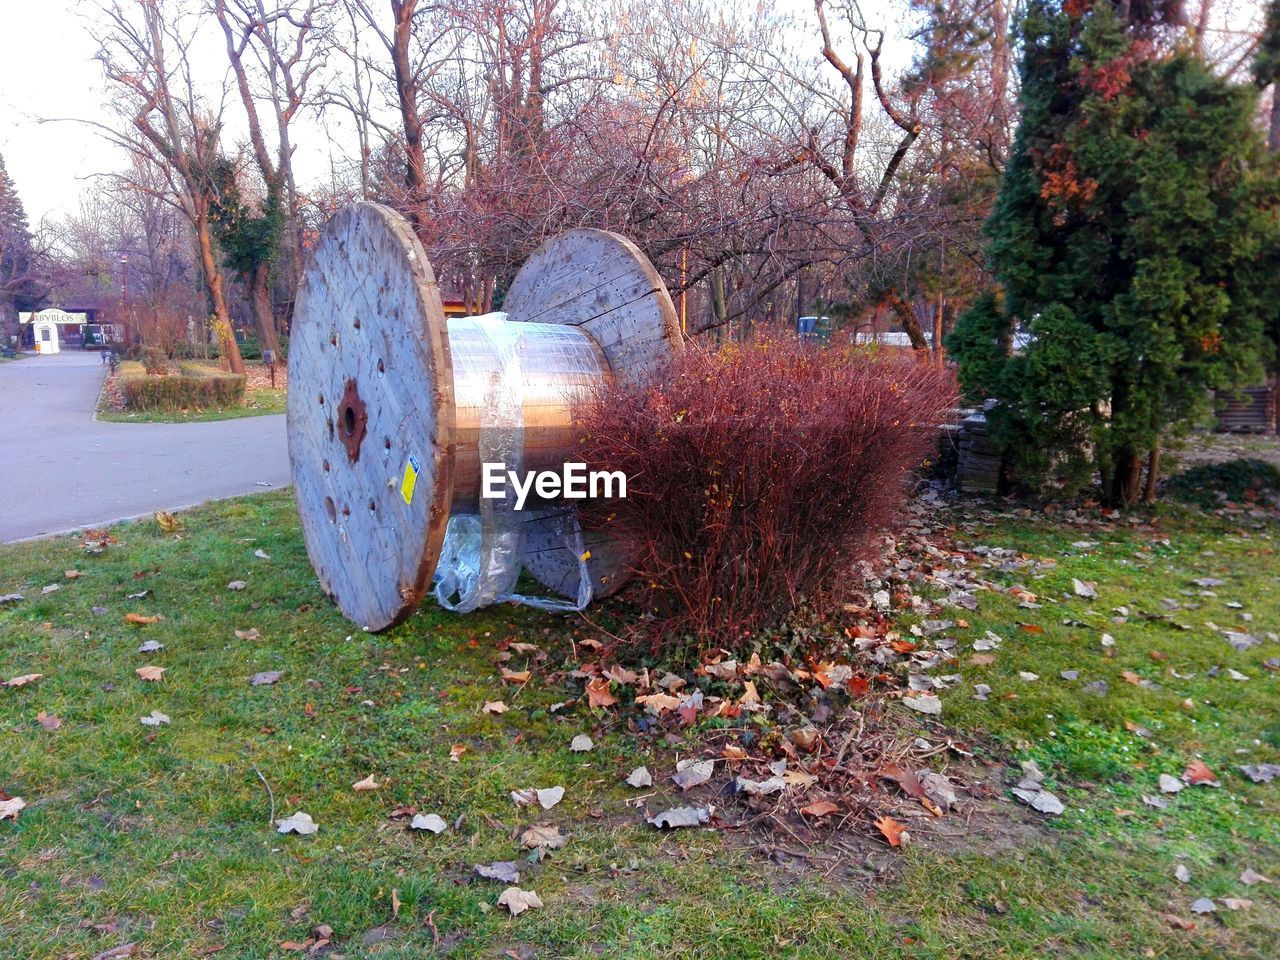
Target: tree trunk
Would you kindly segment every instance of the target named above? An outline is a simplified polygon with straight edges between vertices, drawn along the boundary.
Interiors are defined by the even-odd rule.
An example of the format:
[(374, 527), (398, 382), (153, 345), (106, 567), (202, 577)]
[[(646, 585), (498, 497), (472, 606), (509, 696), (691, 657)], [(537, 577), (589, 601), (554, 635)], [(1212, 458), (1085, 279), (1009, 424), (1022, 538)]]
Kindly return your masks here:
[(1137, 451), (1126, 449), (1116, 452), (1109, 476), (1104, 472), (1104, 499), (1110, 507), (1130, 507), (1140, 499), (1142, 484), (1142, 458)]
[(1280, 82), (1272, 85), (1272, 96), (1267, 143), (1270, 150), (1274, 152), (1280, 151)]
[(251, 311), (261, 348), (272, 350), (279, 360), (279, 345), (274, 316), (270, 286), (270, 272), (267, 263), (258, 263), (245, 278), (248, 289)]
[(1157, 438), (1150, 452), (1148, 460), (1146, 484), (1143, 496), (1144, 502), (1153, 502), (1156, 498), (1156, 490), (1159, 472), (1161, 453), (1161, 446), (1159, 438)]
[(908, 301), (904, 299), (895, 291), (889, 291), (886, 295), (886, 301), (893, 311), (899, 322), (908, 336), (913, 350), (922, 351), (928, 351), (928, 344), (924, 335), (923, 329), (916, 315), (913, 305)]
[(197, 243), (202, 266), (213, 304), (215, 329), (218, 335), (223, 356), (228, 362), (230, 372), (244, 375), (245, 367), (232, 328), (223, 287), (223, 277), (215, 256), (208, 220), (207, 204), (199, 204), (195, 219)]

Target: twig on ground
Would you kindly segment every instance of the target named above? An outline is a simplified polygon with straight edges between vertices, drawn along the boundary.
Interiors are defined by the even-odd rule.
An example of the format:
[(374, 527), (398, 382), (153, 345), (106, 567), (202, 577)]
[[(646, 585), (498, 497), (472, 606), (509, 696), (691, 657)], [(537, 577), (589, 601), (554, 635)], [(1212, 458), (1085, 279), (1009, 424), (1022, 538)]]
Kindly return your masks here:
[(251, 767), (262, 783), (268, 793), (270, 804), (269, 825), (274, 825), (276, 817), (276, 804), (273, 790), (268, 782), (256, 764)]

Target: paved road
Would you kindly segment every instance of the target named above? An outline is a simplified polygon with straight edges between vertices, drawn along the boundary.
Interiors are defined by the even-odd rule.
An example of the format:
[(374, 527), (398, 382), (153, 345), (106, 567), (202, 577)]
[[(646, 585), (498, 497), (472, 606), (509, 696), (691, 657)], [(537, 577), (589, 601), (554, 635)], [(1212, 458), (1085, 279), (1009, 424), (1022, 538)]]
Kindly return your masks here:
[(176, 424), (101, 423), (92, 418), (104, 371), (97, 352), (71, 351), (0, 364), (0, 529), (0, 543), (105, 524), (150, 513), (287, 485), (290, 481), (284, 416), (276, 415), (206, 423)]

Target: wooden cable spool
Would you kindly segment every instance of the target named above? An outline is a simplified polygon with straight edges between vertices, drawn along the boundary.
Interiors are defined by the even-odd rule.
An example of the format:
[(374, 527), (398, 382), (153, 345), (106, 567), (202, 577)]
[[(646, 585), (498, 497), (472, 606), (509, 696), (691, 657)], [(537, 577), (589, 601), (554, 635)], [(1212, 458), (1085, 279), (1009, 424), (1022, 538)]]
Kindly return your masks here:
[[(523, 468), (555, 469), (573, 457), (573, 404), (583, 393), (608, 380), (627, 382), (645, 376), (683, 346), (674, 306), (658, 273), (636, 246), (618, 234), (592, 229), (571, 230), (542, 244), (518, 273), (504, 301), (505, 314), (447, 319), (431, 265), (407, 221), (386, 206), (364, 202), (343, 208), (322, 228), (301, 281), (293, 318), (289, 356), (288, 435), (292, 476), (307, 551), (321, 584), (349, 619), (375, 632), (396, 625), (414, 613), (432, 583), (450, 514), (476, 511), (480, 493), (485, 393), (498, 364), (486, 324), (520, 323)], [(554, 547), (551, 527), (530, 522), (521, 556), (526, 569), (547, 588), (570, 596), (578, 562)], [(594, 533), (588, 565), (595, 595), (605, 595), (620, 587), (623, 558), (616, 547)]]

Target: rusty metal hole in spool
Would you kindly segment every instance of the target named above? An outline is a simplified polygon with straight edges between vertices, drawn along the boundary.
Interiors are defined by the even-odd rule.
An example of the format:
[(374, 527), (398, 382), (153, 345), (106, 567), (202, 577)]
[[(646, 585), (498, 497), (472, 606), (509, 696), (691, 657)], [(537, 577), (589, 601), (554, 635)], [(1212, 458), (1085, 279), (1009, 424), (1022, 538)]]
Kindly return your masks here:
[(358, 391), (356, 380), (352, 378), (347, 380), (342, 399), (339, 405), (339, 419), (341, 426), (341, 440), (352, 463), (358, 461), (360, 448), (366, 433), (368, 416), (365, 404)]
[(378, 374), (385, 374), (385, 366), (383, 360), (379, 359), (377, 366)]
[(357, 317), (354, 321), (353, 325), (356, 330), (361, 329), (361, 320)]
[(336, 523), (336, 507), (332, 497), (325, 497), (324, 506), (330, 523)]
[(370, 499), (368, 503), (368, 507), (371, 512), (375, 512), (377, 508), (376, 509), (376, 504), (374, 500)]

